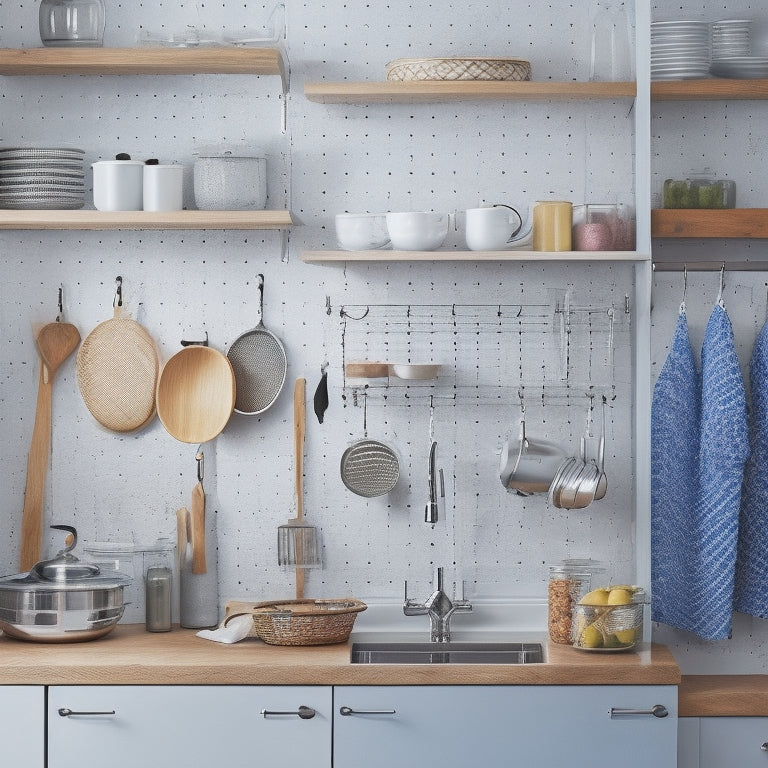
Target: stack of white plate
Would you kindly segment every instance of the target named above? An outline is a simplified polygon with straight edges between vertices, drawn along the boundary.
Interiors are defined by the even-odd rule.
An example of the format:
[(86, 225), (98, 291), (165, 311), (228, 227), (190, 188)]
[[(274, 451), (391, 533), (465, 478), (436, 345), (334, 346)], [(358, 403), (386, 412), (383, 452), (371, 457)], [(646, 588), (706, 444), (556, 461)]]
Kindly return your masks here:
[(681, 21), (660, 21), (651, 23), (651, 76), (653, 80), (672, 79), (691, 79), (707, 77), (709, 73), (711, 32), (709, 23), (702, 21), (685, 20)]
[(751, 20), (735, 20), (721, 20), (712, 24), (712, 60), (724, 58), (749, 56), (751, 52)]
[(69, 148), (0, 148), (0, 208), (13, 209), (79, 209), (85, 205), (84, 150)]

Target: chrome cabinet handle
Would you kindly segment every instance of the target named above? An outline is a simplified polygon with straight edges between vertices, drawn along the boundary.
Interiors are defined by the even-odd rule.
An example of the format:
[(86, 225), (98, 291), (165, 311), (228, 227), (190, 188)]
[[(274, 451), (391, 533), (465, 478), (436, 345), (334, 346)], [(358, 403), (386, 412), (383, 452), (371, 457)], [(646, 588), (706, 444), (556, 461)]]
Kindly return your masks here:
[(299, 718), (304, 720), (311, 719), (316, 716), (316, 711), (308, 706), (300, 705), (297, 711), (274, 711), (263, 709), (260, 713), (263, 717), (272, 716), (298, 716)]
[(347, 706), (342, 706), (339, 711), (341, 716), (360, 715), (369, 715), (392, 714), (396, 714), (396, 710), (355, 710)]
[(656, 704), (651, 709), (633, 709), (611, 708), (609, 713), (610, 717), (628, 715), (651, 715), (658, 718), (663, 718), (667, 717), (669, 713), (666, 707), (660, 704)]
[(74, 711), (68, 708), (59, 708), (58, 713), (61, 717), (80, 716), (110, 716), (116, 714), (115, 710), (107, 711)]

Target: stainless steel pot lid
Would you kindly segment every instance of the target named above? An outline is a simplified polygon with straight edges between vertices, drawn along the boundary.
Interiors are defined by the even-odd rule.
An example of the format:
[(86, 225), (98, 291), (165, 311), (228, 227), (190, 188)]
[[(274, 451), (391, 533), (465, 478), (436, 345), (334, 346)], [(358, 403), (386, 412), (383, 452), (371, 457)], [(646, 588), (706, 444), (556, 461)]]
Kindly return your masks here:
[(67, 531), (72, 535), (72, 541), (53, 558), (39, 562), (27, 573), (0, 578), (0, 590), (6, 589), (25, 591), (78, 590), (88, 590), (96, 588), (112, 588), (125, 586), (131, 583), (131, 578), (117, 571), (103, 573), (97, 565), (81, 561), (71, 553), (77, 543), (77, 533), (75, 527), (64, 525), (51, 525), (52, 529)]

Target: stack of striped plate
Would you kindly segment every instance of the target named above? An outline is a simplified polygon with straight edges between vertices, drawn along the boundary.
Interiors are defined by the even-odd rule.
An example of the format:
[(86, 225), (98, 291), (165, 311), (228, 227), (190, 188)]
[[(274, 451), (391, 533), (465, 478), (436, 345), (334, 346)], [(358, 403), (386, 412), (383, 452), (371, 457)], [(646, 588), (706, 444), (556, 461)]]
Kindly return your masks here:
[(80, 209), (85, 205), (84, 150), (69, 148), (0, 148), (0, 208), (13, 209)]
[(709, 22), (692, 20), (652, 22), (651, 27), (651, 80), (705, 78), (709, 75), (711, 34)]

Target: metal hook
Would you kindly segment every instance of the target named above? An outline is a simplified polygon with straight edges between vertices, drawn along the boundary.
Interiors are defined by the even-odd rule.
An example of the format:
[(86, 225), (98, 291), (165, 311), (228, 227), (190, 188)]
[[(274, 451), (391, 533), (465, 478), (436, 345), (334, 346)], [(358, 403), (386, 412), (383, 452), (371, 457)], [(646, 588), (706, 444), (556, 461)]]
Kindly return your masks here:
[(115, 278), (116, 284), (116, 292), (115, 296), (113, 300), (113, 307), (123, 307), (122, 290), (122, 285), (123, 279), (120, 275)]
[(370, 308), (368, 305), (364, 313), (364, 314), (359, 317), (354, 317), (348, 314), (345, 308), (342, 306), (340, 313), (341, 317), (359, 321), (365, 318), (369, 314)]
[(724, 306), (723, 295), (725, 285), (724, 281), (725, 267), (725, 262), (723, 262), (720, 271), (719, 292), (717, 301), (720, 306)]
[(209, 344), (208, 333), (206, 329), (205, 334), (205, 340), (189, 340), (181, 339), (180, 344), (184, 347), (198, 345), (207, 347)]
[(198, 481), (202, 483), (204, 478), (204, 455), (202, 450), (202, 446), (199, 446), (195, 457), (197, 464), (197, 475)]
[(521, 416), (524, 417), (525, 415), (524, 389), (524, 388), (519, 386), (518, 391), (518, 396), (521, 413)]
[(61, 322), (63, 315), (63, 286), (60, 285), (58, 291), (58, 314), (56, 318), (56, 322)]

